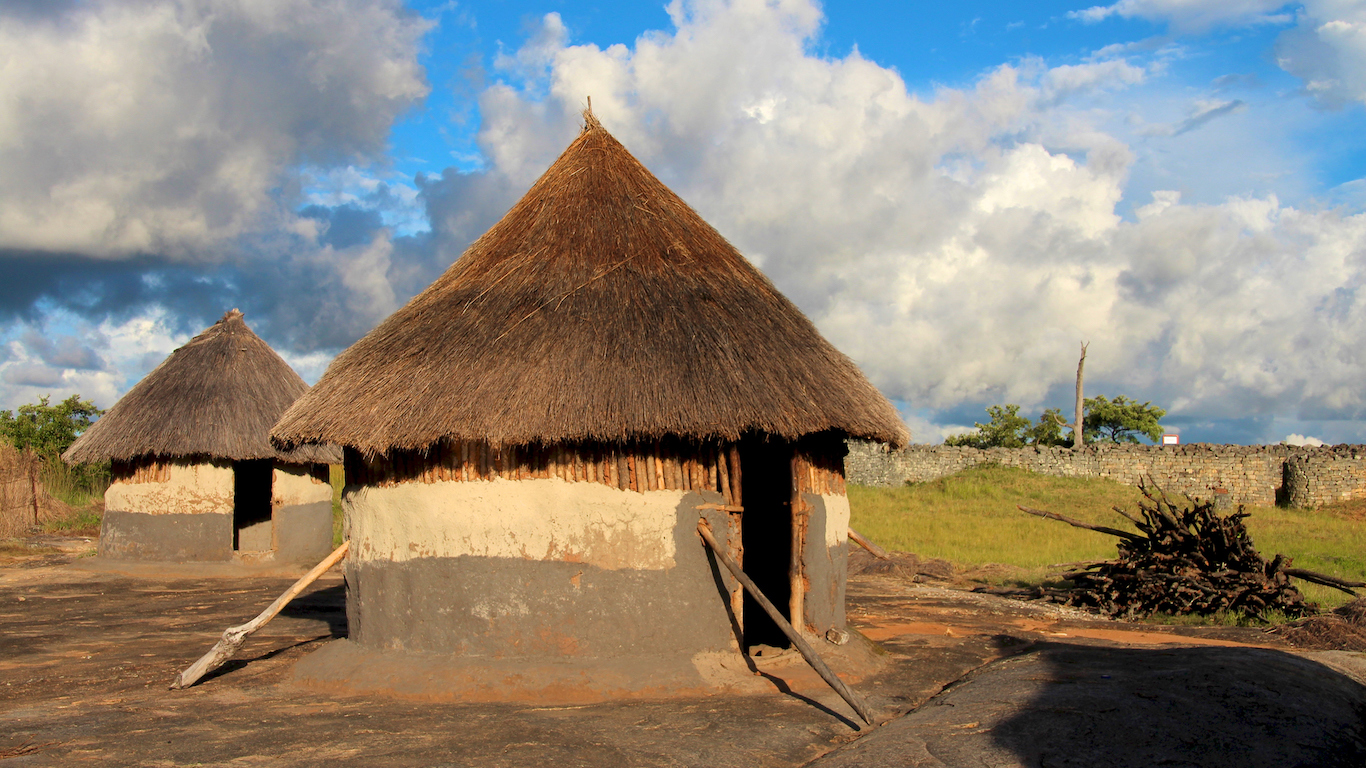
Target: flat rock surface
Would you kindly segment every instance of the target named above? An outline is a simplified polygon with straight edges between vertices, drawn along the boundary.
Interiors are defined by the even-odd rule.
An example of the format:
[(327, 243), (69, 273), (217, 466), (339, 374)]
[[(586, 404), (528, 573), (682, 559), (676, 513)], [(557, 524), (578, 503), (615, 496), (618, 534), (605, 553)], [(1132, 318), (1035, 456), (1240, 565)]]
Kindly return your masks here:
[[(343, 581), (330, 573), (245, 645), (235, 660), (186, 692), (165, 689), (176, 674), (211, 647), (224, 628), (250, 619), (291, 583), (291, 578), (188, 567), (121, 570), (89, 559), (89, 543), (0, 560), (0, 757), (4, 765), (311, 766), (322, 764), (408, 766), (800, 766), (821, 758), (824, 765), (1220, 765), (1208, 756), (1240, 754), (1239, 766), (1360, 764), (1364, 688), (1350, 677), (1361, 669), (1359, 654), (1295, 655), (1283, 639), (1245, 628), (1181, 628), (1120, 624), (1049, 606), (1035, 606), (878, 576), (850, 581), (849, 622), (889, 651), (889, 662), (878, 674), (853, 681), (886, 724), (861, 737), (847, 706), (796, 660), (761, 665), (770, 689), (762, 694), (563, 706), (530, 701), (488, 704), (433, 702), (319, 692), (291, 683), (295, 662), (346, 632)], [(1152, 740), (1165, 744), (1170, 761), (1120, 762)], [(1095, 752), (1095, 743), (1124, 745), (1123, 754)], [(1330, 752), (1356, 763), (1323, 762)]]

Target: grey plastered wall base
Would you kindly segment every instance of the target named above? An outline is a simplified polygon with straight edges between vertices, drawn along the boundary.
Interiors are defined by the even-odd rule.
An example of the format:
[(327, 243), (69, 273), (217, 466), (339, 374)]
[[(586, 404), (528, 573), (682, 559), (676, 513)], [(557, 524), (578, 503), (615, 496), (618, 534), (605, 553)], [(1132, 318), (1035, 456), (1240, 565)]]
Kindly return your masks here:
[[(360, 648), (487, 657), (608, 657), (643, 654), (689, 655), (709, 651), (733, 651), (737, 646), (728, 600), (729, 585), (696, 533), (702, 502), (719, 503), (720, 494), (688, 493), (676, 507), (675, 566), (665, 569), (608, 569), (580, 563), (504, 557), (461, 556), (347, 563), (349, 637)], [(724, 512), (706, 511), (715, 530), (725, 530)]]
[(830, 547), (825, 536), (828, 523), (825, 503), (821, 495), (806, 493), (802, 496), (810, 511), (808, 530), (802, 554), (804, 573), (808, 586), (803, 607), (805, 623), (819, 636), (831, 629), (845, 629), (845, 598), (847, 567), (847, 542)]
[(114, 559), (133, 559), (177, 562), (226, 561), (232, 558), (233, 523), (232, 514), (208, 513), (186, 514), (154, 514), (105, 510), (98, 548), (99, 556)]
[(320, 561), (332, 551), (332, 507), (331, 500), (313, 503), (275, 507), (273, 516), (275, 561), (311, 565)]
[(241, 552), (265, 552), (271, 550), (272, 530), (272, 520), (264, 520), (239, 528), (237, 532), (237, 550)]

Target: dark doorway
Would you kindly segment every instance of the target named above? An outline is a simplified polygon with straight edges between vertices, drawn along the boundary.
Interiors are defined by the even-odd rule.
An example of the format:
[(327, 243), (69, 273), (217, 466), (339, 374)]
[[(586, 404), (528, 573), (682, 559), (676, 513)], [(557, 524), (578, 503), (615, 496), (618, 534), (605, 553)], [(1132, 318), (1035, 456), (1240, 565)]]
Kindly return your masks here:
[(234, 492), (233, 549), (239, 551), (263, 551), (271, 549), (271, 536), (273, 463), (271, 459), (240, 461), (234, 463)]
[[(744, 571), (785, 618), (790, 618), (789, 600), (791, 592), (789, 574), (792, 529), (791, 512), (792, 481), (791, 468), (792, 446), (784, 440), (748, 437), (740, 442), (743, 511), (741, 521)], [(743, 605), (744, 639), (746, 650), (759, 644), (782, 648), (790, 646), (785, 634), (746, 591)]]

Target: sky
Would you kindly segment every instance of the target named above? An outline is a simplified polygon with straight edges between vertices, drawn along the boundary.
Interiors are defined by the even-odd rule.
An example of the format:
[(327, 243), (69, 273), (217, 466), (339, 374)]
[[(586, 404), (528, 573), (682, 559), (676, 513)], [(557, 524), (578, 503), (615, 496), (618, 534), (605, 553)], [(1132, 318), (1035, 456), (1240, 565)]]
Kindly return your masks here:
[(1088, 342), (1086, 393), (1124, 396), (1166, 408), (1163, 426), (1186, 442), (1276, 443), (1283, 440), (1366, 443), (1366, 18), (1366, 0), (1119, 0), (1115, 2), (815, 2), (811, 0), (676, 0), (672, 3), (532, 0), (0, 0), (0, 408), (77, 393), (106, 408), (171, 352), (233, 307), (311, 383), (339, 353), (436, 278), (522, 195), (576, 135), (589, 98), (600, 122), (758, 266), (900, 408), (916, 442), (934, 443), (986, 419), (986, 405), (1015, 402), (1031, 418), (1052, 406), (1069, 413), (1080, 342)]

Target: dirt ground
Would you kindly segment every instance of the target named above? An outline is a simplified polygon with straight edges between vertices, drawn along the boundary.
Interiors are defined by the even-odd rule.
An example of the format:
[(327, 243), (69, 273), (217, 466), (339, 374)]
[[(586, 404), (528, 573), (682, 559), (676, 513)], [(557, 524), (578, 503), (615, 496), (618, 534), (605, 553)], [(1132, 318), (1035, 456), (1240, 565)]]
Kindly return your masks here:
[(341, 576), (329, 574), (246, 644), (235, 660), (189, 691), (167, 691), (172, 677), (210, 647), (225, 627), (250, 619), (293, 581), (287, 574), (177, 567), (118, 569), (90, 557), (93, 541), (53, 539), (28, 549), (0, 548), (0, 764), (8, 766), (313, 766), (321, 764), (408, 766), (976, 766), (1309, 766), (1366, 765), (1366, 657), (1356, 653), (1307, 651), (1257, 629), (1127, 625), (1061, 609), (911, 582), (893, 575), (852, 578), (848, 603), (850, 623), (889, 652), (891, 664), (855, 685), (879, 714), (880, 727), (856, 732), (851, 710), (798, 663), (770, 669), (770, 694), (577, 705), (444, 703), (322, 693), (291, 682), (293, 663), (346, 631)]

